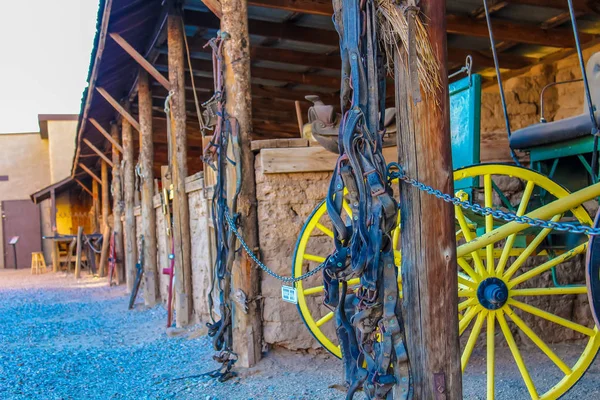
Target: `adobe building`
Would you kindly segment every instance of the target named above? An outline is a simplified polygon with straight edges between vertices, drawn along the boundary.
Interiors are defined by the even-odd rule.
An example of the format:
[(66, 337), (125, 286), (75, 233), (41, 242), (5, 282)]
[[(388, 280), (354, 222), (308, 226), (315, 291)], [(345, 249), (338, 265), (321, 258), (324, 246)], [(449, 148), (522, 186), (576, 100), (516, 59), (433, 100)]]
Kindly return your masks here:
[[(70, 178), (71, 168), (74, 156), (77, 115), (49, 114), (40, 114), (38, 117), (40, 132), (12, 133), (0, 134), (0, 207), (2, 211), (2, 223), (0, 229), (0, 268), (14, 268), (13, 250), (8, 243), (15, 236), (19, 237), (16, 247), (19, 268), (30, 266), (32, 252), (48, 250), (42, 241), (42, 236), (51, 233), (51, 202), (34, 204), (30, 198), (31, 194), (45, 187)], [(47, 261), (49, 261), (49, 251), (44, 251)]]

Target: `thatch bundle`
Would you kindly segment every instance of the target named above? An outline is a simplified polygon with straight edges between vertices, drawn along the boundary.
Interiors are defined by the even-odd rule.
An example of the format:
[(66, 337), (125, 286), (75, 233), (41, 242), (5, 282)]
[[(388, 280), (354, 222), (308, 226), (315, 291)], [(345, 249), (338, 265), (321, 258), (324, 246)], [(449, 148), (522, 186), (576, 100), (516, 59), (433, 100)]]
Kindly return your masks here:
[[(379, 31), (387, 58), (387, 67), (389, 71), (393, 72), (394, 53), (398, 52), (401, 61), (408, 67), (409, 18), (412, 18), (407, 5), (399, 4), (394, 0), (376, 0), (379, 27)], [(440, 65), (431, 45), (425, 24), (422, 20), (422, 13), (416, 13), (414, 34), (416, 38), (417, 66), (420, 85), (427, 95), (436, 95), (441, 88), (439, 73)]]

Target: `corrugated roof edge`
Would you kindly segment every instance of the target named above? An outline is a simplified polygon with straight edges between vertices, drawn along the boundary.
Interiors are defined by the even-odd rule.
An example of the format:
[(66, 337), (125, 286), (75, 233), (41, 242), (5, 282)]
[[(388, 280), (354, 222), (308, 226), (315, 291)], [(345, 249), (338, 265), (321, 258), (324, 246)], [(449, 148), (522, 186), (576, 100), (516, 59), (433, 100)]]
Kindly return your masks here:
[(71, 171), (71, 177), (74, 177), (79, 159), (80, 145), (82, 133), (85, 128), (85, 120), (91, 101), (93, 94), (93, 88), (95, 85), (95, 79), (102, 55), (107, 34), (108, 23), (112, 4), (112, 0), (99, 0), (99, 4), (98, 9), (96, 25), (96, 32), (93, 46), (90, 58), (90, 64), (88, 72), (87, 86), (83, 91), (77, 129), (77, 134), (75, 140), (75, 155)]

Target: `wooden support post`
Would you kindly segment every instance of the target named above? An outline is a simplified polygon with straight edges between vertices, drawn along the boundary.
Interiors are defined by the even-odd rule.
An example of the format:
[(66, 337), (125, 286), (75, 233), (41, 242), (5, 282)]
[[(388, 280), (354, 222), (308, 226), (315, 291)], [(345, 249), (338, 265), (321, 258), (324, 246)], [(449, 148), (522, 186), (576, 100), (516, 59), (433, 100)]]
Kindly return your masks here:
[(115, 149), (121, 153), (123, 153), (123, 149), (121, 145), (116, 141), (111, 136), (94, 118), (90, 118), (89, 120), (96, 129), (112, 144), (113, 148), (114, 149)]
[[(458, 321), (457, 270), (454, 213), (453, 206), (406, 184), (400, 184), (402, 229), (401, 242), (402, 254), (403, 312), (405, 317), (407, 345), (414, 385), (414, 399), (462, 399), (462, 392)], [(437, 94), (423, 94), (421, 102), (415, 104), (411, 98), (410, 75), (403, 62), (396, 56), (395, 65), (396, 100), (398, 128), (398, 159), (408, 175), (446, 193), (453, 193), (453, 180), (449, 123), (449, 104), (446, 51), (445, 0), (422, 0), (420, 5), (435, 55), (441, 65), (437, 71), (441, 89)]]
[[(99, 201), (99, 185), (94, 179), (92, 182), (92, 197), (93, 201), (92, 212), (93, 216), (92, 227), (94, 233), (101, 232), (101, 229), (99, 223), (100, 208)], [(102, 175), (101, 178), (102, 180)]]
[[(125, 278), (124, 264), (123, 225), (121, 218), (123, 214), (122, 181), (121, 183), (121, 166), (119, 154), (113, 147), (112, 158), (114, 166), (112, 169), (112, 183), (113, 205), (113, 230), (115, 237), (115, 243), (117, 278), (117, 284), (123, 283)], [(119, 140), (119, 129), (117, 124), (115, 121), (111, 126), (111, 135), (114, 140), (118, 142)]]
[(102, 231), (103, 237), (100, 261), (98, 264), (98, 277), (104, 277), (106, 272), (105, 267), (107, 265), (110, 236), (110, 228), (108, 223), (109, 213), (109, 195), (108, 172), (108, 165), (106, 162), (102, 162), (101, 166), (102, 188)]
[[(225, 79), (227, 98), (226, 110), (229, 115), (237, 119), (240, 129), (242, 176), (238, 178), (242, 181), (241, 192), (238, 198), (238, 211), (241, 217), (240, 223), (243, 235), (250, 248), (256, 251), (258, 247), (258, 231), (257, 208), (254, 162), (254, 155), (251, 149), (252, 116), (249, 43), (247, 2), (243, 0), (221, 0), (222, 8), (221, 30), (231, 36), (224, 44), (224, 51), (226, 68)], [(232, 272), (232, 292), (242, 291), (249, 300), (247, 314), (237, 302), (233, 302), (233, 347), (239, 358), (238, 364), (248, 368), (259, 361), (261, 356), (262, 334), (260, 302), (258, 300), (260, 292), (260, 278), (259, 271), (244, 251), (240, 251), (236, 256)]]
[[(51, 191), (51, 216), (50, 214), (52, 236), (57, 236), (56, 211), (56, 196), (55, 191), (53, 188)], [(58, 242), (52, 240), (52, 264), (53, 272), (58, 272), (60, 267), (59, 254)]]
[(59, 251), (58, 242), (54, 240), (52, 242), (52, 254), (53, 272), (59, 272), (60, 268)]
[(75, 278), (78, 279), (81, 277), (81, 267), (82, 251), (83, 231), (83, 227), (79, 225), (77, 236), (76, 253), (75, 274)]
[(91, 149), (100, 157), (105, 161), (112, 167), (113, 167), (111, 160), (101, 151), (88, 140), (89, 139), (84, 138), (83, 141), (87, 146)]
[(171, 13), (168, 17), (168, 52), (169, 80), (174, 94), (171, 98), (172, 127), (171, 132), (172, 154), (171, 176), (174, 194), (173, 207), (175, 254), (175, 284), (176, 322), (177, 326), (184, 326), (189, 324), (192, 311), (191, 256), (191, 245), (188, 200), (185, 190), (185, 179), (187, 175), (187, 146), (186, 123), (185, 84), (185, 64), (184, 60), (183, 25), (181, 15)]
[(100, 228), (103, 235), (101, 251), (97, 269), (97, 273), (99, 277), (104, 277), (107, 270), (106, 267), (108, 259), (110, 232), (108, 221), (109, 215), (109, 196), (108, 173), (108, 165), (103, 161), (101, 165), (102, 186), (101, 217), (101, 224)]
[(133, 140), (132, 127), (126, 119), (122, 119), (122, 143), (124, 151), (123, 156), (124, 166), (123, 164), (125, 217), (124, 230), (124, 245), (125, 255), (124, 262), (126, 274), (126, 281), (128, 292), (132, 291), (136, 273), (137, 252), (136, 227), (136, 222), (134, 213), (135, 199), (134, 145)]
[(148, 76), (144, 70), (140, 70), (138, 80), (138, 97), (140, 132), (140, 141), (139, 160), (141, 171), (141, 233), (144, 237), (143, 257), (144, 261), (144, 295), (145, 305), (151, 307), (156, 304), (159, 292), (158, 281), (157, 260), (156, 215), (153, 203), (154, 185), (153, 165), (154, 159), (152, 115), (152, 99)]

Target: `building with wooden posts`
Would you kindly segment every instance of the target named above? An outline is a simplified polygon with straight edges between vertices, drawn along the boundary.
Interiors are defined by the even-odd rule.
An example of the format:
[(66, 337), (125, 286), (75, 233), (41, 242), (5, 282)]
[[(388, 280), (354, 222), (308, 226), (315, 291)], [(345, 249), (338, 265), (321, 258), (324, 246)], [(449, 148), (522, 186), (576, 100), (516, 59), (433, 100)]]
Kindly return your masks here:
[(42, 236), (51, 232), (51, 204), (47, 202), (36, 205), (31, 203), (31, 193), (69, 178), (74, 155), (77, 119), (77, 115), (43, 114), (38, 116), (40, 131), (30, 133), (0, 133), (0, 201), (2, 212), (2, 224), (0, 224), (0, 251), (3, 255), (0, 259), (0, 268), (14, 268), (13, 252), (8, 243), (13, 236), (20, 236), (16, 248), (20, 268), (29, 266), (32, 252), (38, 252), (43, 250), (48, 262), (50, 261), (50, 249), (42, 240)]
[[(138, 239), (143, 236), (144, 273), (143, 294), (147, 306), (167, 301), (169, 280), (161, 271), (168, 266), (174, 248), (176, 325), (210, 322), (208, 297), (213, 279), (215, 244), (211, 214), (214, 172), (203, 171), (202, 150), (207, 141), (200, 129), (198, 106), (214, 96), (212, 55), (205, 43), (222, 31), (233, 39), (224, 43), (225, 85), (228, 91), (227, 112), (238, 120), (243, 174), (239, 200), (240, 224), (246, 243), (277, 275), (290, 276), (304, 223), (325, 196), (337, 157), (303, 134), (309, 103), (304, 96), (317, 94), (327, 104), (339, 105), (340, 75), (339, 39), (331, 20), (332, 5), (322, 1), (223, 0), (156, 1), (101, 0), (92, 60), (77, 129), (76, 153), (70, 174), (86, 187), (93, 187), (98, 199), (88, 205), (98, 210), (99, 231), (106, 240), (114, 233), (119, 279), (131, 288), (139, 250)], [(539, 97), (548, 84), (581, 78), (565, 1), (516, 0), (500, 2), (491, 10), (507, 96), (508, 113), (514, 130), (539, 122), (541, 111), (548, 121), (580, 114), (585, 102), (581, 83), (548, 87), (543, 102)], [(303, 349), (320, 348), (324, 337), (335, 337), (331, 312), (314, 301), (312, 336), (292, 304), (281, 302), (281, 283), (261, 269), (241, 250), (232, 272), (234, 347), (242, 366), (254, 365), (269, 346)], [(477, 91), (472, 93), (474, 103), (467, 109), (455, 109), (468, 113), (470, 153), (455, 154), (455, 161), (468, 157), (472, 163), (511, 161), (484, 13), (478, 1), (447, 1), (445, 20), (447, 43), (447, 73), (460, 71), (468, 55), (473, 64), (468, 76), (477, 74)], [(581, 16), (580, 33), (586, 59), (599, 51), (600, 9), (578, 0), (575, 11)], [(572, 153), (558, 169), (543, 158), (536, 158), (540, 172), (551, 172), (574, 191), (589, 182), (575, 182), (558, 170), (572, 168)], [(423, 247), (414, 254), (437, 252), (428, 271), (433, 278), (444, 261), (443, 249)], [(321, 254), (303, 255), (315, 263), (327, 256), (332, 243), (325, 243), (330, 230), (325, 226), (320, 234)], [(508, 202), (523, 196), (523, 187), (512, 187), (504, 181), (497, 183)], [(173, 230), (164, 213), (163, 189), (172, 190)], [(427, 182), (436, 187), (450, 184), (449, 172), (441, 169)], [(543, 337), (553, 342), (582, 338), (546, 329)], [(416, 236), (439, 227), (425, 218), (414, 227)], [(587, 306), (578, 296), (568, 299), (574, 316)], [(438, 162), (440, 153), (420, 147), (417, 156)], [(394, 105), (394, 78), (388, 78), (387, 105)], [(398, 148), (385, 148), (385, 159), (397, 160)], [(517, 152), (521, 161), (526, 164), (533, 153)], [(429, 210), (440, 208), (433, 203), (423, 203)], [(593, 201), (586, 204), (591, 214), (596, 208)], [(457, 118), (450, 105), (451, 122)], [(564, 302), (550, 308), (560, 310)]]

